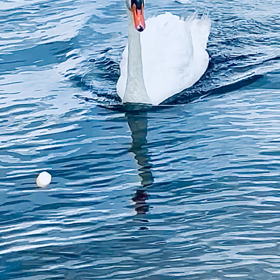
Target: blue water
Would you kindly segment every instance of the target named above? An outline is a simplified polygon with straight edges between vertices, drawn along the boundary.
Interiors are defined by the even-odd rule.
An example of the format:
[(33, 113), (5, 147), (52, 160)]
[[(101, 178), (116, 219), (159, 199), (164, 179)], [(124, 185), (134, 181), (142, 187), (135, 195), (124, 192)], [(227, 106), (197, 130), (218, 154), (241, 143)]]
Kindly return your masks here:
[[(125, 6), (122, 0), (82, 0), (78, 1), (30, 0), (2, 0), (0, 7), (0, 270), (0, 279), (44, 280), (49, 279), (133, 279), (152, 280), (195, 279), (199, 280), (238, 279), (250, 280), (279, 279), (280, 205), (280, 28), (279, 1), (249, 0), (222, 1), (218, 0), (191, 1), (184, 4), (170, 0), (146, 0), (146, 17), (166, 11), (186, 17), (196, 10), (209, 13), (212, 25), (208, 48), (211, 59), (207, 72), (195, 86), (170, 100), (163, 106), (145, 111), (132, 111), (119, 105), (114, 87), (119, 75), (118, 63), (126, 41), (127, 28)], [(44, 189), (36, 188), (35, 176), (44, 169), (54, 176), (51, 185)]]

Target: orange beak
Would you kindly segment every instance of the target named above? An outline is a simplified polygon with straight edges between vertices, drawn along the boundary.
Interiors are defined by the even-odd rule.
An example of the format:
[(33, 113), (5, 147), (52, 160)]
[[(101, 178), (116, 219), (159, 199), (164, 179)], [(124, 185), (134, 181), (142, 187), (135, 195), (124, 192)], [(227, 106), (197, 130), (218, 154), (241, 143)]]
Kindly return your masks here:
[(145, 28), (144, 10), (144, 6), (142, 3), (141, 8), (142, 9), (137, 9), (136, 5), (134, 4), (131, 9), (132, 13), (133, 13), (134, 23), (135, 29), (140, 32), (142, 32)]

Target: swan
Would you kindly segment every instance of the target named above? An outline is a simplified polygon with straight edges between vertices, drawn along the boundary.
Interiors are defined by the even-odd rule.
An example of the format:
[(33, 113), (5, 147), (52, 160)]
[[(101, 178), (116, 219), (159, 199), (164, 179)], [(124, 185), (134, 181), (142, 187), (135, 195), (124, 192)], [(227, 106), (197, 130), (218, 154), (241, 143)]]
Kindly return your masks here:
[(120, 76), (117, 83), (117, 92), (123, 103), (138, 103), (154, 105), (158, 105), (175, 94), (180, 92), (185, 89), (190, 87), (198, 81), (207, 69), (209, 61), (209, 56), (206, 50), (211, 23), (209, 17), (204, 15), (198, 19), (197, 12), (185, 19), (179, 17), (168, 12), (148, 19), (145, 23), (144, 16), (144, 0), (125, 0), (127, 9), (128, 21), (128, 42), (123, 52), (120, 64)]

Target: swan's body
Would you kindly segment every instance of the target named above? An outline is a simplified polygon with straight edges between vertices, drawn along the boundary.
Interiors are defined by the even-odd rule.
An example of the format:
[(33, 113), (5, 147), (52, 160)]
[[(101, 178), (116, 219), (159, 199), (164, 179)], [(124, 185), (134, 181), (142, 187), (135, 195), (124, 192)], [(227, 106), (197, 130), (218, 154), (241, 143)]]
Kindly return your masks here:
[(133, 17), (129, 10), (128, 15), (129, 19), (128, 38), (128, 44), (123, 53), (120, 65), (121, 74), (117, 84), (117, 92), (124, 103), (140, 103), (157, 105), (177, 93), (191, 86), (199, 80), (206, 70), (209, 62), (209, 58), (206, 47), (210, 30), (210, 21), (208, 17), (197, 18), (196, 14), (186, 19), (181, 19), (177, 16), (167, 13), (148, 19), (146, 23), (146, 29), (141, 33), (136, 30), (133, 25)]

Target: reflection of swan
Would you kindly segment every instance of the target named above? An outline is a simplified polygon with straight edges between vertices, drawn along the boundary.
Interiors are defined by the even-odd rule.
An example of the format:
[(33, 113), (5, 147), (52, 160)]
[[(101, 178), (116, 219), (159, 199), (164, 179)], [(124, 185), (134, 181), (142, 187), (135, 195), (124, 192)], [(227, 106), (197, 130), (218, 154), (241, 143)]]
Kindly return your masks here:
[(146, 31), (139, 33), (145, 29), (144, 14), (144, 0), (125, 0), (128, 8), (128, 46), (125, 48), (120, 66), (121, 70), (121, 75), (117, 84), (117, 91), (123, 102), (124, 103), (141, 103), (157, 105), (173, 95), (191, 86), (200, 79), (206, 70), (209, 62), (209, 57), (206, 51), (206, 47), (210, 30), (210, 20), (206, 15), (198, 19), (196, 13), (185, 20), (181, 19), (177, 16), (167, 13), (148, 19)]
[(141, 178), (141, 182), (142, 188), (137, 190), (132, 200), (135, 202), (135, 209), (138, 214), (144, 214), (148, 212), (149, 208), (146, 202), (148, 196), (146, 192), (146, 187), (153, 185), (153, 176), (151, 170), (151, 166), (149, 163), (149, 159), (147, 145), (147, 138), (146, 140), (147, 132), (147, 113), (143, 112), (133, 112), (129, 113), (126, 113), (126, 117), (131, 131), (132, 139), (132, 143), (130, 151), (134, 154), (136, 159), (139, 166), (139, 175)]

